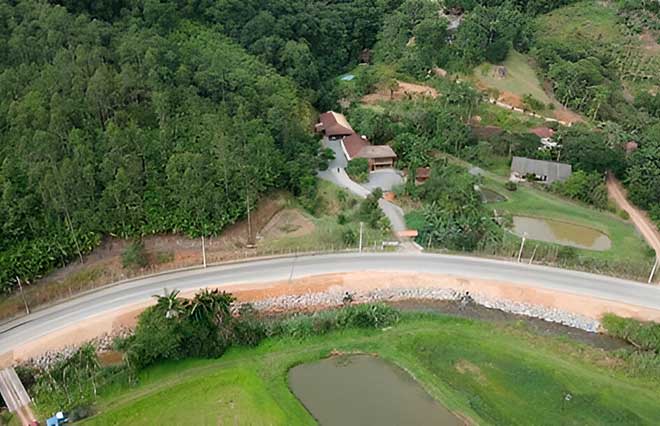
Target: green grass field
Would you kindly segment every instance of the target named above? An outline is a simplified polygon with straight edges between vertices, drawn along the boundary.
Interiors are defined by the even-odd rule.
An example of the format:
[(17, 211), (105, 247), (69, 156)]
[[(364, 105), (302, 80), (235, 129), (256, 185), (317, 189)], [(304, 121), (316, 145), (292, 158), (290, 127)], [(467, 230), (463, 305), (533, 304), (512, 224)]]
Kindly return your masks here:
[(489, 88), (497, 89), (501, 92), (509, 92), (521, 97), (528, 94), (537, 100), (545, 104), (553, 102), (545, 92), (535, 71), (530, 64), (528, 56), (522, 54), (514, 50), (510, 50), (505, 60), (501, 65), (505, 67), (507, 71), (506, 77), (500, 78), (496, 76), (495, 71), (498, 66), (487, 63), (483, 64), (475, 69), (474, 76), (480, 83)]
[(139, 386), (131, 388), (116, 388), (103, 394), (98, 405), (99, 414), (83, 423), (87, 425), (111, 425), (194, 424), (203, 425), (230, 424), (307, 425), (315, 422), (288, 389), (285, 375), (291, 366), (324, 357), (332, 351), (375, 353), (407, 370), (422, 383), (429, 393), (454, 412), (468, 417), (478, 424), (538, 425), (655, 424), (660, 416), (660, 382), (647, 376), (634, 377), (627, 374), (625, 362), (610, 356), (607, 352), (559, 337), (542, 337), (530, 331), (521, 323), (507, 325), (433, 315), (406, 314), (403, 321), (394, 327), (380, 331), (351, 330), (300, 340), (287, 338), (268, 340), (254, 349), (234, 349), (218, 360), (191, 360), (157, 366), (142, 372)]
[(536, 34), (541, 39), (554, 39), (562, 42), (580, 40), (605, 44), (621, 42), (623, 35), (622, 28), (618, 21), (615, 8), (603, 4), (603, 2), (589, 0), (562, 7), (544, 15), (540, 15), (536, 20), (538, 27)]
[(514, 214), (559, 220), (596, 229), (606, 234), (612, 241), (611, 249), (603, 251), (580, 250), (581, 254), (596, 258), (611, 260), (620, 260), (624, 259), (628, 261), (643, 262), (649, 259), (647, 245), (637, 232), (632, 224), (623, 220), (612, 213), (595, 209), (550, 193), (521, 185), (518, 186), (518, 190), (512, 192), (505, 190), (502, 180), (486, 177), (484, 186), (493, 189), (507, 197), (507, 201), (492, 204), (493, 208)]

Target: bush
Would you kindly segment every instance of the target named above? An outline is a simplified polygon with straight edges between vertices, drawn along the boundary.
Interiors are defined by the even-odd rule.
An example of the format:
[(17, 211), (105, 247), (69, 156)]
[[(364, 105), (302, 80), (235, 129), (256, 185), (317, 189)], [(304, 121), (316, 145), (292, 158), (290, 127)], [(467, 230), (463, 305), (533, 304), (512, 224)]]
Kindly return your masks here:
[(504, 186), (509, 191), (516, 191), (517, 189), (517, 185), (516, 183), (511, 181), (507, 181)]
[(351, 228), (346, 228), (342, 233), (342, 240), (344, 244), (348, 246), (352, 246), (356, 244), (358, 237), (357, 233)]
[(660, 353), (660, 324), (651, 322), (643, 322), (628, 318), (623, 318), (613, 314), (607, 314), (602, 318), (602, 323), (609, 334), (627, 341), (639, 350), (656, 352), (656, 354)]
[(575, 260), (578, 256), (577, 249), (573, 247), (569, 246), (563, 246), (559, 249), (558, 254), (558, 258), (562, 261), (571, 261)]
[(630, 217), (627, 211), (623, 210), (618, 210), (617, 213), (618, 216), (624, 220), (629, 220)]
[(345, 215), (346, 214), (340, 213), (337, 216), (337, 222), (339, 225), (343, 225), (347, 223), (347, 219)]
[(372, 328), (380, 328), (390, 326), (398, 322), (400, 318), (400, 312), (386, 304), (379, 303), (377, 304), (372, 304), (354, 305), (341, 309), (338, 319), (338, 324), (343, 327)]
[(129, 244), (126, 248), (122, 254), (122, 264), (124, 268), (129, 269), (134, 269), (143, 268), (148, 266), (148, 261), (144, 247), (142, 241), (134, 241)]
[(352, 179), (357, 182), (366, 182), (368, 179), (369, 168), (368, 164), (368, 160), (364, 158), (356, 158), (349, 161), (346, 168), (346, 171), (351, 178)]

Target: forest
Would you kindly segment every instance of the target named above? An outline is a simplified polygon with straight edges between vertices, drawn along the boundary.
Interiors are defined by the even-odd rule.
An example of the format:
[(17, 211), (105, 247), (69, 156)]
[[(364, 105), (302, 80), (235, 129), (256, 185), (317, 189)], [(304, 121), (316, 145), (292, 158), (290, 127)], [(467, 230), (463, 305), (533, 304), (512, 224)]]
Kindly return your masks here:
[[(461, 26), (451, 31), (447, 20), (438, 16), (440, 4), (427, 0), (241, 0), (201, 1), (121, 0), (110, 2), (87, 0), (1, 0), (0, 13), (0, 289), (7, 292), (89, 252), (107, 235), (130, 238), (159, 233), (182, 233), (190, 236), (215, 235), (247, 213), (261, 196), (276, 188), (287, 189), (309, 208), (316, 204), (316, 168), (325, 161), (312, 131), (317, 110), (340, 109), (337, 76), (365, 60), (394, 67), (398, 75), (422, 81), (435, 66), (463, 74), (484, 61), (499, 63), (513, 49), (531, 55), (561, 101), (600, 124), (596, 127), (582, 126), (559, 132), (566, 148), (565, 159), (587, 175), (579, 175), (578, 186), (591, 185), (609, 168), (625, 180), (632, 200), (660, 221), (660, 96), (641, 89), (626, 100), (624, 82), (658, 84), (658, 61), (648, 60), (627, 67), (625, 43), (608, 50), (602, 42), (585, 36), (569, 39), (543, 34), (546, 17), (575, 1), (566, 0), (446, 0), (445, 10), (463, 15)], [(418, 167), (430, 162), (429, 153), (438, 150), (471, 160), (495, 150), (471, 137), (467, 124), (483, 95), (467, 85), (453, 84), (439, 100), (414, 105), (416, 110), (406, 115), (352, 112), (351, 120), (376, 143), (391, 143), (399, 154), (401, 166)], [(627, 40), (643, 28), (658, 26), (654, 1), (621, 0), (618, 19), (630, 30)], [(630, 140), (639, 141), (639, 150), (622, 160), (623, 145)], [(564, 190), (596, 205), (589, 191), (572, 187)], [(358, 80), (366, 92), (379, 81), (363, 78)], [(426, 198), (440, 202), (447, 194), (428, 193)], [(456, 185), (469, 185), (457, 176)], [(478, 235), (491, 235), (485, 226)], [(481, 210), (473, 218), (481, 222)], [(527, 149), (522, 141), (516, 149)]]
[(369, 0), (329, 5), (322, 2), (269, 2), (267, 9), (259, 10), (262, 2), (239, 1), (207, 2), (189, 1), (163, 2), (157, 0), (105, 2), (85, 1), (0, 1), (0, 193), (0, 287), (5, 290), (35, 279), (52, 268), (82, 256), (96, 246), (103, 236), (137, 237), (150, 233), (179, 232), (194, 236), (214, 234), (246, 214), (261, 194), (273, 188), (285, 188), (304, 199), (314, 199), (318, 143), (309, 133), (315, 118), (310, 101), (314, 102), (319, 81), (356, 60), (358, 50), (371, 44), (386, 4)]

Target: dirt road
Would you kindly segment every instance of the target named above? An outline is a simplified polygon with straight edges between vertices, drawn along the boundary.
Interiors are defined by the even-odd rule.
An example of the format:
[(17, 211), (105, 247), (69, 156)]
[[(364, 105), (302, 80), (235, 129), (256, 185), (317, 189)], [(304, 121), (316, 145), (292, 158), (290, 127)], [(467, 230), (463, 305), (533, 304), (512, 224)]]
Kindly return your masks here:
[(629, 215), (631, 220), (647, 242), (656, 252), (656, 258), (660, 258), (660, 233), (655, 225), (651, 220), (646, 213), (636, 208), (627, 200), (625, 190), (613, 174), (608, 173), (607, 182), (607, 186), (609, 195), (621, 209), (625, 210)]

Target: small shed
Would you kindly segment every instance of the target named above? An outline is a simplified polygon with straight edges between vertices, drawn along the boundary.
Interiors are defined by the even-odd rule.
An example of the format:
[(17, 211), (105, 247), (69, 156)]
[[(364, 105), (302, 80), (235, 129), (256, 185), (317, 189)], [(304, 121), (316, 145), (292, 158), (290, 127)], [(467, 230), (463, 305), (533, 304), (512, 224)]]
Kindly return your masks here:
[(567, 179), (572, 173), (572, 166), (569, 164), (546, 161), (514, 156), (512, 160), (511, 168), (512, 176), (517, 179), (521, 179), (530, 174), (535, 175), (538, 180), (546, 184), (550, 184), (556, 181), (562, 181)]

